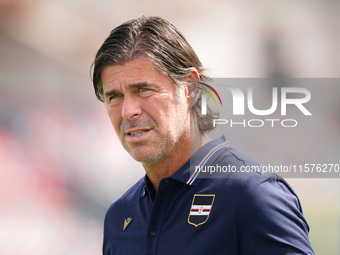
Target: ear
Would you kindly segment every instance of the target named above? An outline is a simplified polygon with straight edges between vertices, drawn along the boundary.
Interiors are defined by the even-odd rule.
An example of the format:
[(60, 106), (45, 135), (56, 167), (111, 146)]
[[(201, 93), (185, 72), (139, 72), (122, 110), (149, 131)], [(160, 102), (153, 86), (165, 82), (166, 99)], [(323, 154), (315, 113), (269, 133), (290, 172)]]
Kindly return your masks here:
[(190, 99), (190, 108), (192, 108), (196, 103), (198, 99), (201, 92), (201, 90), (197, 88), (201, 86), (200, 85), (198, 82), (200, 81), (199, 75), (196, 69), (192, 69), (194, 70), (187, 76), (183, 79), (183, 81), (188, 83), (187, 90), (187, 97), (189, 101)]

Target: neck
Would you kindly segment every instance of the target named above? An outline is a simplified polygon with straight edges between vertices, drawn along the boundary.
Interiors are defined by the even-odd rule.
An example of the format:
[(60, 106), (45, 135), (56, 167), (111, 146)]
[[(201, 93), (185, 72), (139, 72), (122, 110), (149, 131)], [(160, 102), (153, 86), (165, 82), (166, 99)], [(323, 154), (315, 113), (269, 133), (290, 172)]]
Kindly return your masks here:
[(190, 154), (186, 153), (185, 150), (179, 149), (175, 149), (182, 153), (180, 154), (182, 155), (175, 155), (178, 154), (179, 153), (173, 153), (176, 154), (168, 157), (155, 165), (143, 164), (143, 166), (150, 180), (153, 185), (156, 192), (157, 192), (161, 179), (168, 177), (169, 177), (175, 173), (182, 166), (183, 166), (190, 157)]
[(205, 144), (211, 140), (203, 135), (200, 131), (198, 127), (197, 123), (191, 123), (190, 137), (181, 138), (181, 142), (178, 144), (170, 155), (161, 161), (156, 164), (142, 164), (145, 170), (156, 191), (157, 192), (161, 179), (169, 177), (179, 170), (190, 158), (193, 154)]

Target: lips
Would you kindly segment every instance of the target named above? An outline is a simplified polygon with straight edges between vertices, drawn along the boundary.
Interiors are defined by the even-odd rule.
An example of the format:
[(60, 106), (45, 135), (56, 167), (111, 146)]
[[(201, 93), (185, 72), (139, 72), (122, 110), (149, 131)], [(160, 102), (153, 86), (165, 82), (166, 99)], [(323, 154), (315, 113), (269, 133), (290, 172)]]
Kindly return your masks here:
[(139, 118), (137, 120), (133, 121), (125, 119), (124, 118), (121, 124), (121, 133), (125, 138), (127, 142), (132, 143), (136, 143), (145, 142), (149, 139), (152, 138), (152, 134), (154, 133), (155, 124), (150, 120), (143, 120)]
[(140, 128), (136, 129), (129, 129), (125, 134), (126, 143), (127, 142), (131, 144), (138, 144), (147, 142), (152, 136), (153, 132), (153, 129), (143, 129)]
[(147, 132), (151, 130), (150, 128), (132, 128), (127, 130), (126, 129), (125, 133), (127, 136), (134, 137), (140, 136)]
[(141, 131), (131, 132), (127, 133), (132, 136), (137, 136), (149, 131), (150, 130), (143, 130)]

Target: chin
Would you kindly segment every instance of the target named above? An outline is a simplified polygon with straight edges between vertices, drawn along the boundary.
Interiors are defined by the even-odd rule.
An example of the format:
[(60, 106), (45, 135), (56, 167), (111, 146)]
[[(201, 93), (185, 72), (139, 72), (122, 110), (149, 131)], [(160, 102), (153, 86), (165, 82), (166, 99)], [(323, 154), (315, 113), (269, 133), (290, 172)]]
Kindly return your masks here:
[(161, 157), (162, 153), (161, 151), (155, 152), (157, 151), (152, 151), (148, 148), (149, 149), (141, 148), (134, 148), (129, 153), (133, 159), (143, 164), (152, 165), (156, 165), (161, 160), (162, 156)]

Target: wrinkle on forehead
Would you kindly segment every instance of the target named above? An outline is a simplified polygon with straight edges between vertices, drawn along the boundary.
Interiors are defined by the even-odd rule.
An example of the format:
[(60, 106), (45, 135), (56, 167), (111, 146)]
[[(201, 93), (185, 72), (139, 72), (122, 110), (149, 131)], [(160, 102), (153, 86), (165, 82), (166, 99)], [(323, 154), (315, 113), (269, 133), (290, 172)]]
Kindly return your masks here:
[(168, 81), (167, 79), (168, 77), (157, 70), (154, 66), (151, 60), (143, 58), (138, 58), (121, 65), (114, 65), (105, 67), (102, 72), (103, 91), (104, 93), (113, 89), (123, 91), (124, 88), (129, 89), (129, 85), (133, 84), (146, 83), (162, 85)]

